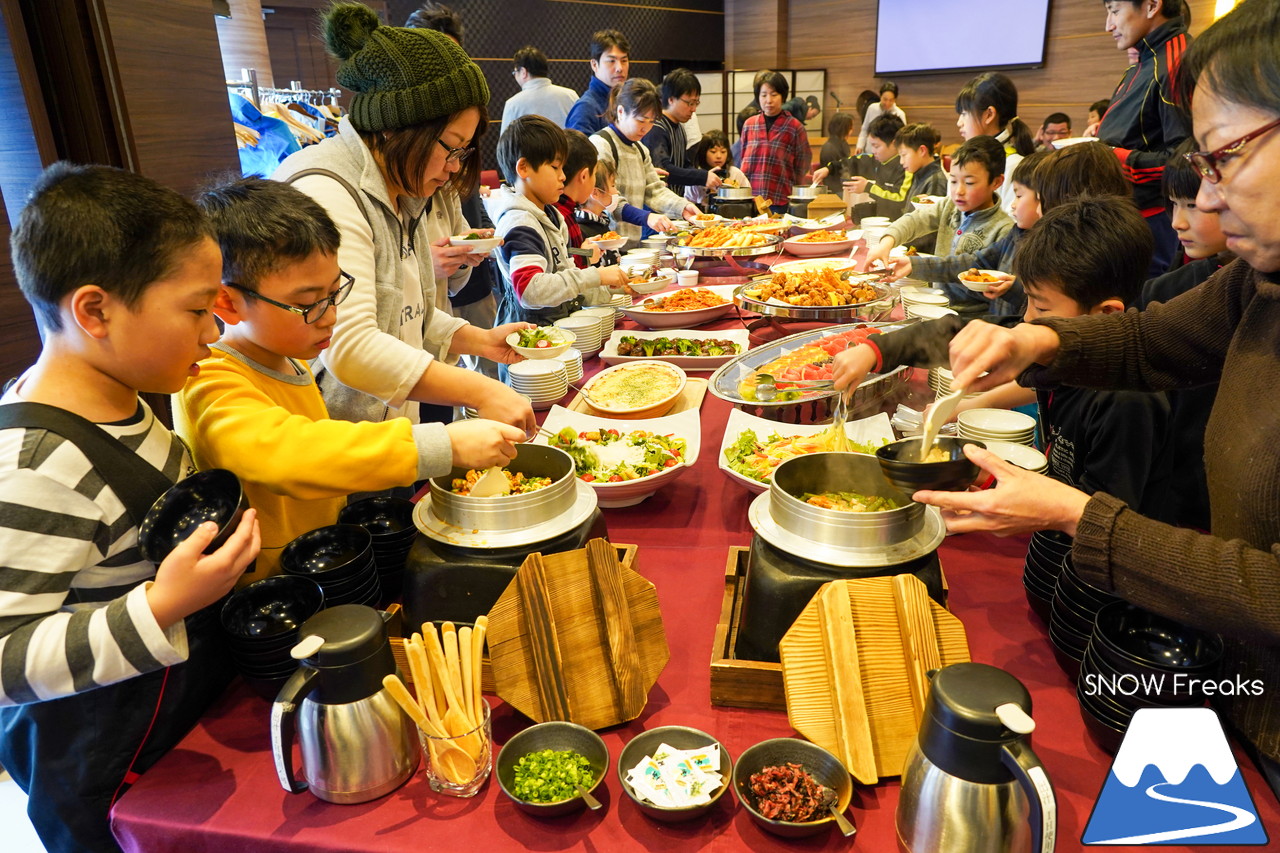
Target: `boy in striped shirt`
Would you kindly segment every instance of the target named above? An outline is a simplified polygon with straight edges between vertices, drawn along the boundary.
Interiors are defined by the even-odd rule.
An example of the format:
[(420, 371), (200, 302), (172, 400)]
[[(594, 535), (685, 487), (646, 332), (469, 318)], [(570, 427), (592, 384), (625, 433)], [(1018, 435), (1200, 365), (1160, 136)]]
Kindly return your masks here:
[[(226, 685), (232, 672), (221, 648), (213, 605), (230, 590), (259, 550), (256, 514), (250, 509), (226, 544), (210, 555), (201, 554), (217, 532), (214, 524), (204, 523), (157, 566), (139, 555), (137, 526), (150, 500), (193, 469), (184, 447), (139, 397), (139, 391), (166, 394), (179, 390), (218, 337), (211, 310), (220, 279), (221, 257), (203, 217), (189, 201), (148, 179), (109, 167), (54, 164), (38, 180), (10, 241), (19, 284), (34, 310), (44, 343), (38, 359), (0, 398), (0, 684), (0, 762), (30, 796), (28, 814), (47, 849), (62, 851), (117, 851), (108, 821), (109, 808), (131, 781), (177, 742)], [(90, 459), (111, 461), (111, 477)], [(45, 423), (54, 417), (69, 421), (54, 428)]]

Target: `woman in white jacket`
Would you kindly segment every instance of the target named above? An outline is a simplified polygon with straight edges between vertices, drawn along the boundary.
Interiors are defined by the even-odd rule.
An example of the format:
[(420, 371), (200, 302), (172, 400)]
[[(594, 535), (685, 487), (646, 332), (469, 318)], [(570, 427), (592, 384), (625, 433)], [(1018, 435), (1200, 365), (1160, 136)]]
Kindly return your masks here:
[(613, 213), (614, 229), (634, 246), (641, 238), (643, 225), (660, 232), (674, 230), (673, 218), (691, 219), (700, 212), (697, 206), (669, 189), (654, 166), (649, 151), (640, 140), (648, 133), (662, 108), (657, 88), (645, 79), (631, 79), (615, 88), (611, 96), (609, 111), (614, 121), (590, 137), (601, 159), (610, 162), (617, 169), (616, 186), (624, 201)]
[(447, 427), (455, 459), (475, 460), (478, 451), (496, 465), (515, 454), (514, 442), (537, 426), (527, 400), (501, 383), (452, 364), (460, 354), (479, 355), (498, 361), (519, 360), (503, 340), (516, 327), (481, 330), (436, 309), (436, 282), (430, 248), (428, 199), (445, 185), (475, 183), (474, 161), (464, 166), (484, 121), (489, 94), (481, 71), (451, 39), (432, 30), (382, 27), (373, 11), (359, 4), (338, 4), (325, 15), (326, 45), (339, 59), (338, 82), (356, 93), (337, 135), (288, 158), (273, 177), (291, 182), (322, 204), (343, 233), (338, 262), (357, 282), (340, 310), (331, 345), (314, 365), (331, 416), (352, 420), (380, 420), (400, 416), (416, 419), (415, 401), (476, 407), (484, 420), (478, 428), (461, 421)]

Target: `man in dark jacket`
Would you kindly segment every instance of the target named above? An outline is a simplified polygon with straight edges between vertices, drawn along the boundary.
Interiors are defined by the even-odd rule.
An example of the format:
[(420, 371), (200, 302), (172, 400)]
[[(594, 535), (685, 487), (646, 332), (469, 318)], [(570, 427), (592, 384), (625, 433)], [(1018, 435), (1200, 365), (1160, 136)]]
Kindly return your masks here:
[(668, 172), (665, 181), (672, 191), (682, 195), (687, 186), (704, 186), (713, 194), (720, 185), (720, 178), (711, 171), (693, 167), (683, 126), (693, 116), (700, 102), (701, 84), (696, 75), (686, 68), (676, 68), (663, 79), (660, 92), (664, 108), (642, 141), (650, 152), (653, 164), (659, 169)]
[(570, 110), (565, 123), (566, 128), (579, 130), (588, 136), (605, 127), (609, 122), (604, 116), (607, 111), (610, 94), (614, 87), (623, 83), (628, 79), (630, 46), (629, 41), (618, 30), (602, 30), (593, 34), (590, 46), (590, 63), (593, 75), (587, 88)]
[(1127, 179), (1132, 183), (1135, 202), (1151, 229), (1156, 243), (1149, 275), (1153, 276), (1166, 272), (1173, 261), (1177, 243), (1161, 191), (1161, 179), (1166, 161), (1173, 150), (1191, 134), (1187, 116), (1172, 102), (1171, 81), (1190, 39), (1181, 0), (1104, 0), (1107, 30), (1120, 50), (1137, 49), (1139, 61), (1127, 70), (1098, 129), (1098, 138), (1113, 148)]

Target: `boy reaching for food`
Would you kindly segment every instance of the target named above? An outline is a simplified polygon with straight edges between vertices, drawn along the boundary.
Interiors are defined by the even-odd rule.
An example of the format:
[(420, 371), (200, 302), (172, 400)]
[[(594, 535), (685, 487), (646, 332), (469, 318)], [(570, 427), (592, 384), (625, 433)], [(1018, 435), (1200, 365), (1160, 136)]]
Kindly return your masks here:
[(308, 364), (328, 346), (341, 304), (355, 283), (336, 262), (341, 234), (322, 206), (289, 184), (248, 177), (206, 190), (196, 199), (212, 225), (222, 252), (221, 283), (212, 311), (225, 324), (225, 333), (174, 401), (175, 428), (191, 449), (198, 466), (228, 468), (240, 478), (250, 503), (259, 511), (264, 546), (255, 568), (240, 581), (241, 585), (278, 573), (282, 549), (300, 534), (335, 523), (350, 494), (409, 486), (457, 467), (483, 467), (502, 464), (515, 455), (515, 443), (526, 438), (520, 429), (485, 419), (413, 424), (405, 417), (378, 422), (331, 419)]
[(491, 193), (485, 203), (499, 235), (505, 240), (497, 255), (504, 285), (499, 300), (498, 323), (521, 321), (548, 324), (591, 302), (599, 305), (609, 301), (605, 287), (623, 288), (627, 278), (620, 266), (579, 269), (570, 259), (568, 225), (556, 206), (565, 187), (564, 165), (568, 155), (568, 142), (563, 130), (542, 116), (530, 115), (513, 120), (498, 142), (497, 156), (506, 184)]
[(1013, 225), (1012, 219), (1000, 209), (997, 191), (1002, 186), (1006, 155), (1003, 145), (990, 136), (975, 136), (964, 142), (952, 157), (948, 197), (935, 204), (924, 205), (891, 223), (877, 245), (869, 247), (865, 265), (866, 270), (884, 264), (893, 248), (930, 235), (935, 235), (935, 252), (939, 255), (955, 255), (972, 253), (1004, 236)]
[[(1012, 382), (961, 403), (961, 410), (986, 407), (1007, 408), (1037, 402), (1048, 451), (1049, 475), (1088, 493), (1105, 490), (1145, 515), (1167, 520), (1174, 457), (1170, 433), (1170, 407), (1164, 394), (1129, 391), (1099, 391), (1067, 387), (1026, 387)], [(1025, 286), (1028, 302), (1024, 320), (1122, 312), (1137, 299), (1153, 243), (1148, 227), (1128, 197), (1104, 196), (1071, 200), (1054, 207), (1024, 237), (1013, 260), (1013, 271)], [(868, 373), (903, 365), (930, 367), (947, 365), (947, 344), (967, 321), (959, 317), (946, 317), (873, 338), (834, 357), (834, 375), (836, 388), (856, 387)]]

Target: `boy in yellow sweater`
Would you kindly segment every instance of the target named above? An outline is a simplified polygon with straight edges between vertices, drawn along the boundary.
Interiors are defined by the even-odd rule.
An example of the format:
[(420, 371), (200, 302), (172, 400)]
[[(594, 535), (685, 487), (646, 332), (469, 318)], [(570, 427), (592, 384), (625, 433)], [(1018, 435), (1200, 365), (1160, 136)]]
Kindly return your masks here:
[(353, 422), (330, 419), (308, 364), (327, 346), (336, 320), (336, 308), (350, 291), (353, 280), (337, 266), (340, 233), (325, 211), (306, 195), (286, 184), (248, 177), (204, 192), (196, 200), (211, 222), (222, 252), (222, 284), (212, 311), (226, 326), (223, 336), (174, 401), (175, 430), (189, 445), (198, 468), (221, 467), (234, 471), (243, 482), (250, 504), (258, 510), (263, 546), (254, 572), (243, 577), (241, 585), (279, 572), (280, 550), (299, 534), (334, 523), (349, 494), (389, 489), (448, 472), (452, 466), (483, 467), (508, 462), (525, 436), (518, 428), (488, 420), (416, 424), (403, 418), (380, 422)]

